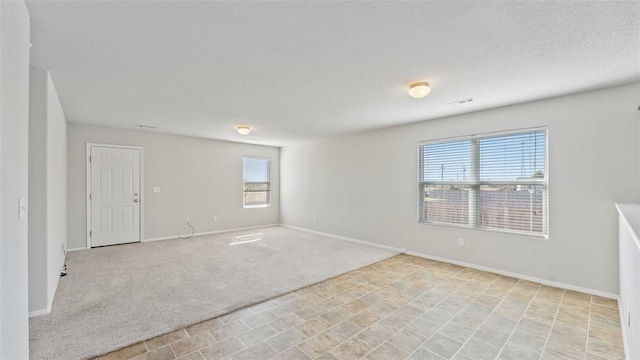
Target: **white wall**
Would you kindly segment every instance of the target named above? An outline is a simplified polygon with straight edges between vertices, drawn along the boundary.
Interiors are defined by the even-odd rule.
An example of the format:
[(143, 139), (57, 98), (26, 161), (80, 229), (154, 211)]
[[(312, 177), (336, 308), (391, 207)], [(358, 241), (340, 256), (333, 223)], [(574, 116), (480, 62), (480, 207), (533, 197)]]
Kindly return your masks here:
[(60, 271), (64, 263), (64, 253), (61, 245), (66, 242), (67, 232), (66, 225), (67, 201), (66, 166), (67, 161), (66, 122), (50, 73), (42, 69), (30, 67), (29, 157), (29, 196), (31, 212), (29, 220), (29, 311), (32, 316), (50, 312), (59, 279)]
[(28, 11), (23, 1), (0, 1), (0, 359), (25, 359), (29, 358), (28, 335), (28, 271), (27, 267), (28, 249), (28, 216), (18, 220), (18, 198), (28, 199), (28, 145), (29, 45), (30, 28)]
[[(319, 142), (281, 148), (281, 221), (285, 224), (401, 248), (428, 255), (611, 294), (618, 294), (617, 222), (614, 202), (638, 202), (640, 198), (639, 188), (640, 139), (637, 109), (640, 102), (640, 83), (434, 120)], [(549, 240), (501, 233), (421, 224), (417, 224), (417, 145), (418, 141), (537, 126), (548, 126), (549, 170)], [(465, 247), (457, 247), (457, 238), (465, 238)]]
[[(144, 147), (143, 168), (144, 172), (142, 200), (145, 232), (144, 239), (153, 239), (178, 236), (191, 233), (185, 222), (188, 216), (197, 233), (209, 232), (279, 223), (280, 206), (279, 201), (279, 148), (163, 134), (149, 131), (123, 130), (81, 125), (69, 123), (68, 130), (68, 249), (86, 248), (86, 184), (85, 143), (96, 143)], [(266, 157), (271, 159), (272, 207), (243, 209), (242, 156)], [(160, 187), (161, 193), (153, 193), (153, 187)], [(219, 219), (213, 223), (214, 215)]]

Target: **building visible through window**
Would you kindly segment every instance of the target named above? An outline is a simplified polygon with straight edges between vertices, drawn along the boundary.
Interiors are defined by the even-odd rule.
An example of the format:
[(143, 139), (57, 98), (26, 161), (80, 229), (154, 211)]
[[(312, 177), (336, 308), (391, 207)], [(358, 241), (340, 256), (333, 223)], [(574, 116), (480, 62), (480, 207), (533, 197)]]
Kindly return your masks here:
[(243, 157), (243, 201), (244, 207), (262, 207), (271, 205), (270, 190), (270, 173), (269, 175), (270, 160), (263, 158)]

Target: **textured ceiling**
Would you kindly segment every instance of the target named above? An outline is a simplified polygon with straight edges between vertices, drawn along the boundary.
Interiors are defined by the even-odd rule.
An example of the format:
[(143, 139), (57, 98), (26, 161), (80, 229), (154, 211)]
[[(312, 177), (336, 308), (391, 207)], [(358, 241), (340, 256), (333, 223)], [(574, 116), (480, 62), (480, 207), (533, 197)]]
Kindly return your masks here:
[[(313, 2), (75, 1), (26, 1), (32, 18), (32, 65), (50, 70), (68, 122), (134, 129), (136, 124), (154, 125), (162, 132), (279, 146), (343, 134), (408, 123), (577, 92), (640, 80), (640, 1), (568, 2), (559, 1), (513, 2)], [(413, 99), (406, 94), (409, 82), (427, 79), (432, 85), (432, 93), (424, 99)], [(244, 138), (233, 130), (240, 124), (251, 125), (253, 132)], [(450, 105), (453, 101), (473, 97), (473, 103)]]

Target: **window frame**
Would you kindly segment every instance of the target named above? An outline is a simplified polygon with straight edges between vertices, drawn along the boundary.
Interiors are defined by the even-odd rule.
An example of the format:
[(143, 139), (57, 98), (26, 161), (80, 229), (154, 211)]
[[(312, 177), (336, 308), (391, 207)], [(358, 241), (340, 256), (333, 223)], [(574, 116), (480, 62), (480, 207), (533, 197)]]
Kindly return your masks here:
[[(243, 156), (242, 161), (242, 180), (243, 178), (242, 187), (243, 187), (242, 198), (243, 208), (263, 208), (270, 207), (272, 203), (271, 190), (271, 158), (266, 157), (248, 156)], [(267, 177), (268, 181), (264, 182), (249, 182), (245, 181), (245, 167), (244, 165), (245, 159), (266, 161), (267, 165)], [(267, 192), (267, 203), (263, 204), (246, 204), (246, 194), (252, 192)], [(267, 184), (267, 190), (255, 191), (247, 191), (246, 188), (247, 184)]]
[[(504, 131), (499, 131), (436, 139), (419, 141), (416, 148), (417, 158), (417, 220), (418, 224), (486, 231), (496, 233), (510, 234), (528, 237), (548, 239), (550, 231), (549, 222), (549, 160), (549, 135), (547, 126), (539, 127), (523, 128)], [(480, 168), (477, 163), (478, 180), (456, 181), (423, 181), (423, 170), (422, 146), (427, 145), (432, 145), (464, 141), (470, 141), (496, 137), (515, 135), (522, 135), (535, 132), (544, 132), (544, 178), (539, 180), (533, 178), (526, 181), (483, 181), (479, 179)], [(539, 233), (500, 228), (480, 226), (478, 213), (482, 207), (479, 198), (479, 191), (483, 185), (532, 185), (543, 186), (543, 211), (542, 222), (543, 232)], [(425, 203), (425, 196), (424, 187), (428, 185), (450, 185), (474, 187), (478, 193), (474, 210), (476, 216), (471, 225), (471, 213), (469, 224), (435, 221), (424, 219)], [(474, 163), (473, 156), (471, 162)]]

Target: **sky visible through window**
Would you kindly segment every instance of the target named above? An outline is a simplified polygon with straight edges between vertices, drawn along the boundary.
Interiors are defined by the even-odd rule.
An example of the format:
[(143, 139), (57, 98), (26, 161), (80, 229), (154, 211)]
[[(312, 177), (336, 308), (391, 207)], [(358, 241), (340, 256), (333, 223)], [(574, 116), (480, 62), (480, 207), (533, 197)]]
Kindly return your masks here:
[[(528, 179), (535, 177), (541, 177), (545, 169), (545, 131), (539, 131), (521, 134), (503, 135), (478, 139), (480, 181), (514, 181)], [(471, 162), (472, 140), (462, 140), (433, 144), (428, 144), (421, 147), (423, 152), (422, 181), (432, 182), (447, 181), (471, 181)]]

